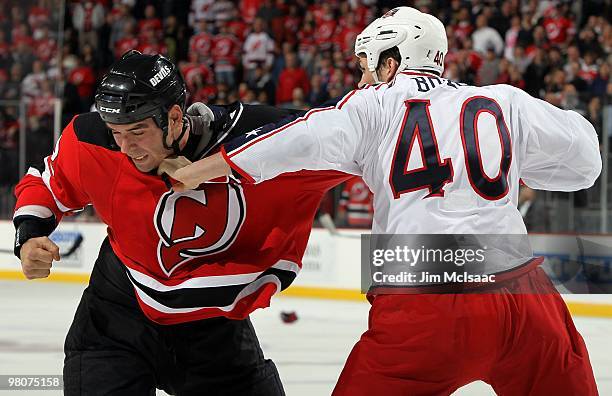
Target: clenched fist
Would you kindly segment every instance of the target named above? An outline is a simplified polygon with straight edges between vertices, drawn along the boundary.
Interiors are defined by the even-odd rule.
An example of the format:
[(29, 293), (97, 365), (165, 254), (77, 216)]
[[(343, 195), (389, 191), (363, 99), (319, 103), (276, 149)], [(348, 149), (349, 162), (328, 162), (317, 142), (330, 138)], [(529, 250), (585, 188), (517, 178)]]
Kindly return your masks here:
[(32, 279), (45, 278), (49, 276), (53, 260), (60, 262), (59, 247), (47, 237), (38, 237), (27, 240), (21, 247), (20, 254), (22, 270), (27, 279)]

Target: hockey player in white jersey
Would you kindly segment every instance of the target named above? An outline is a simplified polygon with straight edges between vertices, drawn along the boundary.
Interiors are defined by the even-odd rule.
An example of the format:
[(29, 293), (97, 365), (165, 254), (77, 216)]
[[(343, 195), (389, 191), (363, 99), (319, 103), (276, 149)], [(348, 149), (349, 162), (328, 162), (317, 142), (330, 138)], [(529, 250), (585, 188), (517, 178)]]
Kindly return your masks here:
[[(235, 172), (246, 182), (262, 182), (283, 173), (305, 169), (341, 171), (362, 176), (374, 194), (374, 233), (405, 234), (527, 234), (517, 205), (520, 179), (531, 188), (570, 192), (592, 186), (602, 169), (597, 137), (591, 124), (576, 112), (561, 110), (508, 85), (474, 87), (441, 78), (447, 47), (445, 28), (438, 19), (408, 7), (399, 7), (374, 21), (357, 38), (355, 51), (363, 73), (361, 87), (347, 95), (334, 106), (314, 109), (301, 118), (251, 132), (246, 138), (227, 143), (221, 153), (174, 172), (171, 176), (181, 182), (175, 189), (193, 188), (205, 180)], [(489, 382), (499, 395), (597, 395), (597, 391), (585, 345), (574, 324), (563, 301), (535, 260), (527, 266), (522, 265), (500, 290), (512, 290), (519, 293), (372, 295), (369, 327), (351, 353), (333, 394), (340, 395), (445, 395), (474, 380)], [(505, 268), (505, 274), (512, 274), (515, 268)]]

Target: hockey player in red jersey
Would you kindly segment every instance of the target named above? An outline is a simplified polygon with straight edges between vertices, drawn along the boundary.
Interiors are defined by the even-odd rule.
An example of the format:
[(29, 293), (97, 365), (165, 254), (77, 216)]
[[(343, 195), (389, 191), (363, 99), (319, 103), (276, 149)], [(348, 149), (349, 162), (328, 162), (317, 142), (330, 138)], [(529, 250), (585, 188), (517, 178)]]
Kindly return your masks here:
[[(441, 78), (448, 45), (444, 26), (437, 18), (408, 7), (397, 7), (376, 20), (357, 37), (355, 50), (362, 73), (361, 88), (350, 93), (336, 105), (312, 110), (298, 120), (268, 128), (249, 141), (227, 142), (219, 153), (171, 173), (181, 183), (176, 190), (193, 187), (210, 178), (237, 172), (253, 184), (302, 169), (334, 170), (361, 175), (374, 194), (374, 234), (446, 235), (466, 239), (465, 234), (516, 235), (525, 237), (526, 229), (517, 206), (520, 180), (532, 188), (574, 192), (592, 186), (602, 169), (596, 132), (591, 124), (575, 111), (564, 111), (508, 85), (475, 87)], [(464, 282), (432, 280), (425, 286), (403, 287), (404, 294), (371, 293), (369, 327), (352, 350), (333, 395), (448, 395), (464, 385), (479, 379), (490, 384), (498, 395), (598, 395), (585, 343), (573, 323), (564, 301), (539, 265), (543, 261), (530, 254), (517, 261), (492, 260), (486, 263), (497, 283), (473, 286), (474, 293), (457, 294), (448, 291), (470, 287)]]
[(174, 155), (192, 161), (216, 149), (220, 142), (291, 114), (271, 107), (236, 104), (225, 107), (200, 108), (201, 116), (184, 115), (185, 84), (176, 67), (162, 56), (144, 55), (134, 51), (124, 55), (104, 77), (96, 93), (97, 112), (77, 115), (64, 130), (53, 152), (39, 169), (31, 168), (16, 188), (17, 201), (14, 217), (16, 232), (15, 254), (21, 259), (24, 274), (31, 279), (49, 276), (53, 260), (59, 260), (58, 248), (48, 237), (62, 218), (92, 204), (101, 220), (108, 225), (108, 233), (66, 339), (64, 370), (65, 395), (92, 394), (134, 395), (153, 394), (158, 387), (172, 394), (249, 395), (284, 395), (275, 365), (264, 357), (248, 317), (254, 309), (267, 307), (273, 295), (291, 284), (298, 272), (318, 204), (326, 189), (348, 178), (340, 172), (292, 176), (256, 186), (239, 184), (231, 175), (182, 194), (170, 189), (168, 179), (155, 174), (162, 159)]

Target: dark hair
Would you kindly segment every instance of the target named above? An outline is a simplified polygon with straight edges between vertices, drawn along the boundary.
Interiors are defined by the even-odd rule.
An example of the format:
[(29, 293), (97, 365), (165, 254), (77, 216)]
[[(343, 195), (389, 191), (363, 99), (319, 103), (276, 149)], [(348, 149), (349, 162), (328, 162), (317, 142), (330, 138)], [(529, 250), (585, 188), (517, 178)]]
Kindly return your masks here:
[[(376, 69), (381, 68), (388, 58), (392, 58), (398, 62), (398, 64), (401, 64), (401, 55), (397, 46), (388, 49), (384, 51), (380, 54), (378, 64)], [(442, 75), (438, 71), (434, 70), (419, 69), (419, 71), (423, 71), (423, 72), (435, 74), (439, 76)]]
[(399, 50), (397, 46), (388, 49), (384, 51), (380, 54), (378, 63), (376, 69), (381, 68), (388, 58), (392, 58), (398, 62), (398, 64), (401, 64), (401, 55)]

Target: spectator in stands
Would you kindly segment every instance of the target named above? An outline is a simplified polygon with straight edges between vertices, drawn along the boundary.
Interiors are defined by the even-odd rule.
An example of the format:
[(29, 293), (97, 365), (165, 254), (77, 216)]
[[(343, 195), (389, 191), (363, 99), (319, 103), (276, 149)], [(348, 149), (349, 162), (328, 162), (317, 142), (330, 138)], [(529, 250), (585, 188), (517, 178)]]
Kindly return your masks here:
[(24, 73), (29, 73), (32, 69), (33, 62), (37, 59), (33, 51), (33, 40), (28, 37), (25, 38), (21, 38), (13, 41), (12, 60), (13, 64), (20, 64)]
[(604, 62), (600, 67), (598, 75), (594, 78), (589, 87), (589, 92), (593, 95), (599, 97), (604, 97), (606, 94), (607, 87), (610, 82), (610, 62)]
[(72, 17), (72, 21), (73, 25), (78, 32), (79, 44), (81, 47), (88, 43), (97, 49), (98, 44), (98, 29), (100, 29), (105, 22), (105, 12), (104, 8), (100, 3), (89, 0), (82, 2), (78, 2), (74, 5)]
[(509, 75), (509, 79), (508, 84), (524, 90), (526, 87), (526, 83), (524, 79), (523, 80), (523, 75), (518, 68), (514, 65), (510, 65), (509, 70), (508, 68)]
[(218, 23), (219, 29), (218, 33), (213, 38), (212, 59), (214, 63), (215, 81), (226, 83), (230, 88), (236, 87), (236, 81), (235, 77), (237, 68), (239, 64), (241, 45), (237, 37), (230, 33), (226, 22)]
[(218, 26), (219, 24), (226, 23), (230, 20), (236, 17), (236, 6), (232, 1), (228, 0), (218, 0), (213, 3), (212, 8), (212, 12), (214, 16), (215, 25)]
[(569, 64), (564, 69), (565, 74), (566, 72), (566, 77), (567, 81), (575, 87), (578, 92), (584, 93), (588, 89), (588, 85), (586, 81), (581, 77), (581, 67), (578, 62), (574, 62)]
[(30, 98), (35, 97), (41, 93), (41, 81), (47, 79), (46, 72), (43, 63), (39, 60), (35, 60), (33, 63), (32, 71), (26, 75), (22, 82), (21, 90), (22, 94)]
[(11, 67), (8, 81), (5, 85), (4, 94), (4, 99), (14, 100), (18, 100), (21, 96), (21, 87), (23, 76), (23, 70), (21, 64), (15, 62)]
[(79, 97), (84, 108), (89, 108), (93, 103), (93, 99), (95, 88), (96, 79), (94, 71), (90, 66), (84, 64), (81, 58), (75, 57), (75, 67), (70, 72), (68, 79), (77, 89)]
[(46, 78), (39, 81), (39, 93), (34, 97), (30, 98), (29, 105), (27, 111), (27, 116), (48, 117), (52, 117), (54, 112), (55, 96), (50, 81)]
[(162, 30), (162, 23), (160, 18), (156, 14), (156, 8), (151, 4), (147, 4), (144, 10), (144, 18), (138, 21), (138, 29), (139, 33), (145, 35), (148, 31), (153, 30), (153, 36), (158, 39), (161, 38)]
[(502, 54), (504, 49), (504, 42), (499, 33), (488, 25), (488, 21), (486, 15), (479, 15), (476, 20), (476, 30), (472, 33), (473, 49), (483, 54), (485, 54), (491, 47), (496, 55)]
[(80, 56), (82, 60), (83, 64), (91, 68), (96, 76), (102, 67), (102, 60), (100, 52), (95, 50), (94, 47), (89, 44), (85, 44), (81, 49), (81, 53)]
[(282, 39), (284, 35), (283, 30), (284, 21), (283, 14), (282, 10), (275, 4), (273, 0), (263, 0), (256, 13), (256, 17), (261, 19), (269, 29), (271, 33), (274, 40), (279, 43)]
[(46, 64), (54, 57), (57, 55), (57, 44), (54, 38), (52, 38), (49, 31), (49, 27), (47, 25), (43, 25), (36, 31), (39, 33), (35, 36), (34, 47), (35, 56)]
[(287, 13), (283, 17), (283, 35), (281, 39), (282, 42), (287, 42), (291, 44), (296, 44), (299, 30), (302, 25), (302, 17), (300, 16), (297, 4), (288, 4)]
[(179, 40), (182, 41), (184, 33), (184, 28), (179, 27), (177, 19), (175, 15), (170, 15), (165, 18), (163, 28), (163, 38), (164, 44), (166, 48), (167, 53), (167, 57), (172, 61), (176, 63), (179, 52), (179, 46), (178, 44)]
[(335, 34), (337, 27), (337, 22), (334, 16), (333, 10), (328, 2), (321, 3), (320, 16), (316, 22), (316, 28), (314, 33), (316, 45), (320, 51), (327, 51), (332, 49)]
[(10, 65), (12, 61), (11, 56), (10, 44), (7, 42), (5, 32), (2, 30), (0, 30), (0, 69), (7, 69)]
[[(115, 53), (116, 57), (121, 55), (123, 52), (118, 55), (118, 51), (116, 51), (118, 45), (117, 43), (122, 41), (127, 36), (133, 38), (134, 28), (136, 21), (131, 14), (131, 10), (129, 6), (122, 2), (114, 2), (113, 8), (110, 14), (110, 24), (111, 28), (109, 42), (109, 50)], [(135, 44), (132, 48), (136, 48)]]
[(293, 90), (291, 103), (284, 106), (291, 109), (304, 110), (309, 110), (310, 107), (307, 102), (306, 104), (304, 90), (300, 87), (295, 87)]
[(350, 179), (342, 185), (341, 195), (338, 206), (338, 224), (344, 226), (359, 228), (371, 228), (373, 217), (373, 196), (369, 189), (361, 177), (356, 176)]
[(126, 21), (125, 25), (123, 25), (123, 33), (120, 40), (115, 41), (114, 48), (114, 53), (117, 60), (123, 54), (131, 49), (136, 49), (139, 45), (139, 41), (135, 34), (135, 21)]
[(545, 90), (544, 100), (554, 105), (561, 107), (563, 99), (563, 93), (565, 86), (566, 78), (565, 71), (558, 69), (553, 69), (545, 78), (546, 85)]
[(276, 92), (276, 100), (277, 104), (284, 105), (292, 101), (294, 88), (298, 87), (302, 89), (303, 93), (307, 95), (309, 91), (309, 80), (305, 70), (298, 65), (297, 55), (292, 52), (285, 54), (286, 67), (279, 76), (278, 85)]
[(52, 117), (40, 117), (36, 115), (29, 115), (27, 121), (26, 158), (26, 167), (29, 167), (53, 151), (53, 142)]
[(260, 18), (255, 18), (252, 31), (247, 37), (244, 43), (242, 54), (243, 65), (245, 72), (245, 79), (250, 80), (253, 74), (259, 65), (269, 70), (272, 65), (274, 57), (274, 42), (265, 30), (265, 22)]
[(310, 85), (310, 91), (305, 100), (312, 106), (316, 106), (321, 104), (325, 102), (329, 99), (329, 95), (327, 91), (326, 87), (322, 80), (321, 76), (315, 74), (311, 76)]
[(563, 56), (559, 48), (555, 47), (550, 47), (547, 51), (548, 59), (548, 63), (551, 68), (558, 69), (563, 69), (565, 64)]
[(500, 70), (500, 59), (496, 55), (496, 51), (494, 47), (489, 47), (486, 51), (485, 58), (481, 66), (478, 71), (476, 81), (477, 85), (482, 86), (490, 85), (494, 83), (497, 79), (499, 75)]
[(210, 27), (214, 26), (215, 19), (212, 7), (215, 1), (213, 0), (191, 0), (191, 11), (189, 15), (189, 25), (194, 28), (200, 21), (204, 20), (208, 23)]
[(545, 57), (545, 51), (542, 49), (537, 49), (535, 53), (533, 60), (527, 68), (525, 74), (525, 88), (526, 92), (535, 97), (541, 98), (542, 94), (541, 91), (543, 90), (545, 82), (545, 77), (549, 71), (549, 67)]
[(262, 66), (258, 66), (254, 71), (251, 76), (251, 78), (246, 80), (248, 88), (254, 91), (259, 96), (263, 91), (267, 97), (267, 102), (263, 102), (261, 103), (275, 104), (275, 86), (273, 81), (272, 81), (270, 72), (266, 68)]
[(191, 37), (189, 41), (190, 57), (196, 55), (195, 59), (199, 62), (205, 63), (209, 65), (212, 63), (212, 58), (211, 53), (213, 45), (213, 36), (210, 32), (207, 20), (201, 19), (196, 24), (197, 30), (196, 28), (197, 33)]
[(165, 56), (167, 52), (164, 42), (159, 39), (161, 32), (156, 30), (151, 27), (147, 27), (144, 31), (141, 32), (139, 39), (139, 44), (137, 50), (144, 54), (149, 55), (161, 54)]
[(513, 65), (516, 66), (520, 73), (524, 73), (527, 68), (532, 60), (525, 54), (525, 50), (523, 46), (517, 45), (514, 49), (512, 58), (510, 59)]

